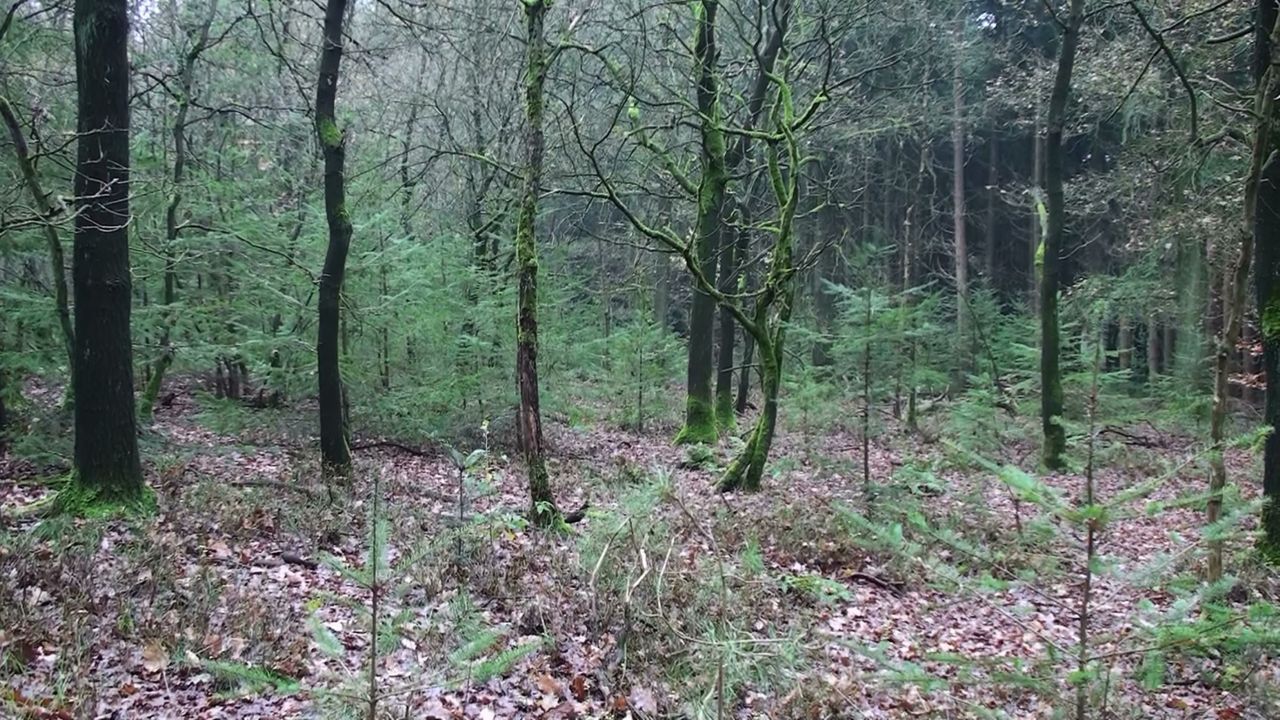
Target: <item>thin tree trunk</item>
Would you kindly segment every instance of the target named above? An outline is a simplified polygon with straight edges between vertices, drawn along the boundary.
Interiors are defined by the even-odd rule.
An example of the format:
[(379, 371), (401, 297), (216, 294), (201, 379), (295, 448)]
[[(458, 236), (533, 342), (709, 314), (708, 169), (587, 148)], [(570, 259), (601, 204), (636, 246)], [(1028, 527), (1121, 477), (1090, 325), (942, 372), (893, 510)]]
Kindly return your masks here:
[(1041, 271), (1042, 245), (1046, 229), (1041, 218), (1041, 207), (1044, 173), (1044, 153), (1045, 145), (1043, 136), (1042, 103), (1037, 99), (1032, 138), (1033, 165), (1031, 182), (1032, 190), (1032, 199), (1029, 223), (1030, 232), (1028, 280), (1029, 286), (1030, 304), (1038, 314), (1040, 301), (1038, 284)]
[[(72, 374), (75, 402), (75, 484), (100, 501), (133, 503), (141, 500), (144, 487), (137, 442), (137, 418), (135, 410), (130, 325), (132, 291), (129, 258), (129, 115), (128, 10), (126, 0), (75, 0), (74, 27), (78, 98), (78, 145), (75, 190), (77, 205), (72, 273), (75, 298), (75, 366)], [(76, 498), (68, 495), (68, 509)]]
[(1133, 333), (1131, 316), (1127, 314), (1121, 314), (1118, 320), (1117, 356), (1120, 369), (1130, 369), (1132, 363), (1133, 341)]
[(988, 289), (996, 291), (996, 264), (998, 235), (997, 228), (997, 203), (999, 194), (998, 151), (997, 137), (993, 134), (989, 141), (986, 220), (986, 231), (984, 259), (984, 267)]
[(341, 295), (352, 232), (352, 225), (345, 199), (345, 136), (336, 123), (335, 106), (343, 48), (343, 28), (347, 0), (328, 0), (325, 15), (316, 99), (315, 126), (324, 161), (324, 188), (328, 243), (318, 293), (317, 357), (319, 384), (320, 437), (322, 462), (328, 471), (338, 475), (346, 475), (352, 467), (339, 357)]
[[(75, 340), (69, 303), (63, 249), (54, 219), (64, 208), (52, 204), (43, 190), (29, 153), (28, 146), (20, 125), (8, 101), (0, 96), (0, 114), (10, 134), (21, 173), (38, 212), (45, 221), (42, 226), (45, 234), (48, 248), (54, 289), (55, 309), (63, 339), (68, 363), (68, 373), (73, 373), (75, 366)], [(74, 383), (68, 383), (68, 388), (73, 387)]]
[[(736, 325), (731, 309), (725, 305), (719, 307), (719, 343), (717, 359), (717, 373), (715, 393), (715, 413), (717, 425), (721, 430), (731, 430), (735, 424), (733, 397), (733, 374)], [(735, 233), (725, 231), (720, 233), (723, 245), (720, 251), (719, 286), (721, 292), (727, 295), (735, 292), (738, 274), (737, 235), (746, 231), (739, 227)]]
[(1160, 353), (1159, 342), (1161, 333), (1158, 322), (1158, 315), (1153, 312), (1148, 315), (1147, 321), (1146, 344), (1146, 358), (1148, 374), (1148, 383), (1154, 383), (1160, 371)]
[(1071, 0), (1069, 14), (1062, 32), (1060, 54), (1048, 111), (1046, 158), (1047, 229), (1044, 241), (1040, 300), (1041, 322), (1041, 416), (1044, 439), (1043, 459), (1046, 466), (1054, 471), (1066, 465), (1063, 456), (1066, 444), (1065, 429), (1060, 420), (1063, 412), (1063, 395), (1060, 366), (1060, 335), (1058, 301), (1060, 274), (1059, 268), (1065, 233), (1064, 155), (1063, 142), (1067, 106), (1080, 29), (1084, 15), (1084, 0)]
[(544, 26), (549, 0), (522, 0), (527, 22), (525, 97), (526, 128), (525, 133), (525, 168), (516, 239), (516, 257), (519, 288), (518, 297), (517, 356), (516, 371), (520, 400), (518, 431), (527, 470), (531, 505), (530, 518), (537, 526), (549, 526), (559, 518), (550, 484), (546, 465), (540, 405), (537, 363), (538, 345), (537, 295), (538, 265), (536, 247), (536, 219), (544, 157), (543, 96), (547, 68)]
[[(964, 348), (968, 331), (968, 258), (966, 224), (965, 179), (966, 132), (964, 122), (964, 90), (958, 50), (953, 67), (952, 167), (953, 177), (952, 189), (953, 207), (954, 258), (956, 289), (956, 306), (957, 338)], [(961, 372), (968, 364), (968, 357), (963, 357), (959, 360)], [(967, 352), (960, 353), (967, 356)]]

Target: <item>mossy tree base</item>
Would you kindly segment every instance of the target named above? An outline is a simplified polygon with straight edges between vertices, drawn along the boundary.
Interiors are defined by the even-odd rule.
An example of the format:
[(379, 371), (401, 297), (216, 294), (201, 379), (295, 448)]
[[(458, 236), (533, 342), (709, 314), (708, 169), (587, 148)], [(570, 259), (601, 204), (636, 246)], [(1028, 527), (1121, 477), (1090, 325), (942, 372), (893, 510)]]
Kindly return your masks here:
[(128, 486), (124, 483), (107, 483), (100, 487), (90, 487), (81, 482), (74, 474), (56, 494), (48, 507), (48, 514), (62, 514), (90, 518), (109, 518), (150, 514), (156, 510), (155, 492), (145, 485)]
[(709, 402), (690, 396), (687, 401), (685, 424), (673, 440), (676, 445), (692, 444), (702, 444), (713, 445), (719, 440), (719, 432), (713, 407)]

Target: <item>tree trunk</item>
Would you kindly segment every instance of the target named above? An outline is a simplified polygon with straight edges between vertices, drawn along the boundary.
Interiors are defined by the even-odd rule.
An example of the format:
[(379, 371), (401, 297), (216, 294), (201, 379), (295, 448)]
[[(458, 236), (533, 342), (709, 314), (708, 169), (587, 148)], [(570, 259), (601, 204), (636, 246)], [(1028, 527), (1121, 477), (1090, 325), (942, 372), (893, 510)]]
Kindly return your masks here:
[[(1273, 429), (1265, 441), (1263, 459), (1263, 493), (1266, 504), (1263, 509), (1261, 550), (1272, 561), (1280, 560), (1280, 434), (1280, 350), (1280, 176), (1280, 162), (1274, 154), (1277, 142), (1274, 120), (1278, 78), (1275, 63), (1276, 46), (1280, 44), (1280, 9), (1274, 1), (1259, 0), (1255, 22), (1255, 77), (1259, 78), (1258, 123), (1254, 160), (1269, 156), (1265, 171), (1265, 182), (1255, 182), (1253, 191), (1257, 192), (1253, 242), (1257, 257), (1255, 288), (1263, 353), (1263, 370), (1265, 377), (1264, 422)], [(1243, 272), (1236, 273), (1239, 280), (1247, 279), (1247, 263)], [(1220, 468), (1214, 466), (1215, 480)], [(1215, 403), (1215, 420), (1218, 411)]]
[[(733, 401), (733, 373), (736, 325), (731, 309), (726, 304), (719, 307), (719, 344), (717, 358), (717, 373), (715, 393), (715, 415), (718, 428), (727, 432), (735, 426), (735, 417)], [(726, 230), (719, 233), (722, 244), (720, 251), (719, 284), (720, 291), (727, 295), (736, 292), (737, 276), (737, 233), (746, 232), (740, 227), (735, 234)]]
[(1054, 471), (1064, 467), (1065, 429), (1060, 421), (1064, 404), (1060, 366), (1060, 336), (1058, 303), (1060, 264), (1065, 232), (1064, 158), (1063, 139), (1067, 106), (1080, 29), (1084, 15), (1084, 0), (1071, 0), (1069, 14), (1062, 32), (1060, 54), (1048, 111), (1046, 158), (1047, 230), (1044, 240), (1040, 299), (1041, 323), (1041, 416), (1044, 439), (1043, 458), (1045, 465)]
[(328, 243), (318, 291), (317, 355), (321, 457), (326, 470), (337, 475), (347, 475), (352, 467), (339, 357), (341, 295), (353, 225), (345, 201), (345, 136), (336, 123), (335, 106), (343, 48), (343, 29), (347, 0), (328, 0), (325, 13), (316, 100), (315, 126), (324, 162), (324, 190)]
[(1031, 183), (1032, 193), (1031, 210), (1029, 220), (1030, 234), (1028, 280), (1030, 304), (1035, 311), (1039, 312), (1039, 278), (1041, 274), (1040, 263), (1042, 245), (1046, 229), (1041, 216), (1041, 207), (1044, 173), (1044, 140), (1041, 102), (1037, 98), (1032, 138), (1032, 148), (1033, 162)]
[[(53, 218), (64, 210), (61, 205), (55, 206), (43, 190), (29, 153), (28, 146), (20, 125), (6, 98), (0, 97), (0, 116), (8, 129), (22, 176), (32, 196), (36, 209), (45, 221), (43, 225), (49, 253), (55, 301), (55, 310), (63, 337), (69, 374), (75, 370), (75, 343), (65, 275), (65, 262), (62, 244)], [(72, 388), (74, 384), (69, 382), (67, 388)]]
[(988, 289), (993, 291), (997, 289), (996, 283), (997, 231), (997, 206), (999, 193), (998, 146), (997, 139), (994, 134), (989, 139), (986, 221), (986, 233), (984, 253), (984, 267)]
[(1118, 323), (1117, 354), (1119, 369), (1129, 370), (1132, 364), (1133, 338), (1132, 321), (1130, 315), (1126, 313), (1119, 316)]
[[(718, 0), (701, 0), (695, 5), (697, 28), (695, 51), (697, 76), (697, 104), (700, 116), (701, 154), (701, 177), (698, 189), (698, 203), (694, 254), (698, 270), (709, 284), (715, 284), (715, 251), (723, 245), (721, 241), (728, 176), (720, 92), (717, 75), (718, 53), (715, 34)], [(684, 425), (675, 439), (676, 443), (714, 443), (718, 437), (712, 394), (714, 328), (716, 301), (695, 281), (689, 324), (686, 409)]]
[(1146, 360), (1148, 376), (1148, 383), (1154, 383), (1160, 371), (1160, 350), (1159, 343), (1161, 335), (1158, 320), (1158, 315), (1153, 312), (1147, 317), (1146, 348)]
[[(964, 90), (958, 50), (953, 67), (952, 167), (953, 175), (952, 191), (953, 201), (954, 264), (955, 268), (957, 337), (961, 348), (965, 348), (968, 329), (968, 266), (965, 191), (965, 176), (966, 133), (964, 123)], [(967, 351), (962, 351), (957, 368), (962, 372), (968, 364)]]
[[(1223, 320), (1215, 354), (1214, 391), (1210, 422), (1212, 450), (1210, 457), (1210, 498), (1207, 504), (1207, 521), (1211, 525), (1221, 519), (1222, 496), (1227, 480), (1223, 455), (1229, 396), (1230, 359), (1237, 341), (1245, 309), (1246, 292), (1254, 245), (1266, 250), (1265, 261), (1261, 253), (1257, 288), (1264, 341), (1268, 331), (1266, 318), (1271, 308), (1275, 263), (1273, 247), (1280, 224), (1280, 160), (1273, 154), (1276, 143), (1275, 133), (1276, 95), (1280, 88), (1280, 78), (1274, 65), (1275, 46), (1280, 40), (1280, 16), (1274, 2), (1259, 0), (1255, 22), (1255, 121), (1251, 162), (1244, 190), (1244, 217), (1247, 229), (1242, 233), (1233, 266), (1226, 276), (1222, 296)], [(1211, 582), (1221, 579), (1223, 572), (1223, 549), (1221, 540), (1210, 540), (1207, 575)], [(1265, 486), (1268, 470), (1274, 472), (1276, 447), (1273, 434), (1264, 448), (1264, 495), (1275, 498), (1274, 478), (1270, 488)], [(1278, 521), (1274, 506), (1268, 502), (1263, 515), (1264, 542), (1270, 549)]]
[(530, 518), (535, 524), (545, 527), (555, 522), (559, 516), (551, 489), (546, 464), (540, 405), (537, 363), (538, 345), (537, 295), (538, 265), (536, 249), (536, 219), (544, 157), (543, 96), (547, 67), (544, 26), (549, 0), (522, 0), (527, 22), (525, 97), (526, 124), (524, 141), (525, 167), (516, 238), (516, 258), (519, 288), (518, 297), (517, 354), (516, 372), (520, 398), (518, 421), (519, 440), (526, 464), (531, 505)]
[[(129, 258), (129, 118), (128, 7), (125, 0), (75, 0), (74, 27), (78, 98), (78, 145), (75, 193), (77, 200), (73, 259), (76, 353), (72, 378), (75, 400), (75, 485), (101, 501), (133, 503), (142, 499), (144, 485), (137, 444), (130, 325), (132, 292)], [(77, 498), (68, 495), (68, 505)]]

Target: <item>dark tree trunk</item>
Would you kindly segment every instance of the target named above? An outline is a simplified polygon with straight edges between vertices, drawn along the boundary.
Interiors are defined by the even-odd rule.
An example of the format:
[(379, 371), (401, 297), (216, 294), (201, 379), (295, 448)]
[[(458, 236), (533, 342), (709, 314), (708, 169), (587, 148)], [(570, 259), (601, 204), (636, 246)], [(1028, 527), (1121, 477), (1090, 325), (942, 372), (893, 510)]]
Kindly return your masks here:
[[(1280, 432), (1280, 161), (1273, 154), (1264, 171), (1264, 177), (1257, 187), (1257, 203), (1253, 239), (1257, 263), (1255, 273), (1256, 297), (1262, 341), (1265, 382), (1264, 421), (1273, 429), (1265, 443), (1263, 459), (1263, 492), (1266, 503), (1262, 513), (1263, 550), (1272, 560), (1280, 559)], [(1260, 93), (1276, 86), (1273, 46), (1280, 10), (1276, 0), (1259, 0), (1256, 21), (1255, 75), (1264, 86)], [(1272, 122), (1274, 118), (1274, 91), (1272, 91), (1272, 112), (1264, 120), (1268, 129), (1266, 154), (1274, 153), (1277, 143), (1276, 130)]]
[[(0, 455), (3, 455), (8, 450), (8, 435), (10, 422), (6, 402), (8, 389), (7, 374), (2, 364), (0, 364)], [(0, 359), (3, 359), (3, 338), (0, 336)]]
[[(715, 414), (717, 425), (720, 429), (733, 429), (735, 418), (733, 403), (733, 373), (736, 325), (731, 308), (722, 305), (719, 309), (719, 339), (717, 361), (717, 373), (715, 393)], [(725, 230), (720, 234), (723, 245), (720, 251), (719, 290), (726, 295), (736, 292), (737, 274), (737, 233), (746, 232), (740, 227), (735, 234)]]
[(543, 123), (544, 111), (544, 90), (547, 68), (544, 28), (549, 0), (522, 0), (527, 20), (525, 96), (526, 127), (524, 140), (525, 166), (515, 245), (518, 280), (518, 307), (516, 371), (520, 400), (518, 419), (519, 440), (526, 464), (531, 505), (530, 518), (537, 526), (550, 526), (559, 516), (550, 485), (546, 463), (540, 406), (537, 360), (538, 356), (538, 266), (536, 242), (536, 221), (545, 147)]
[(110, 502), (136, 502), (142, 498), (143, 478), (138, 451), (130, 332), (131, 288), (128, 235), (129, 221), (129, 121), (128, 6), (126, 0), (75, 0), (74, 27), (78, 98), (78, 148), (75, 192), (77, 203), (73, 259), (76, 353), (72, 377), (75, 399), (75, 483), (98, 499)]
[(1065, 235), (1064, 153), (1063, 140), (1067, 106), (1080, 29), (1084, 15), (1084, 0), (1071, 0), (1069, 14), (1063, 28), (1059, 59), (1049, 106), (1045, 155), (1046, 165), (1047, 225), (1044, 239), (1040, 301), (1041, 327), (1041, 416), (1044, 439), (1043, 459), (1046, 466), (1055, 470), (1064, 467), (1065, 429), (1060, 420), (1063, 410), (1063, 395), (1060, 366), (1060, 337), (1058, 299), (1060, 278), (1060, 261)]
[(351, 462), (348, 430), (339, 360), (341, 296), (347, 256), (352, 235), (352, 225), (345, 201), (345, 137), (336, 122), (335, 105), (343, 47), (343, 26), (346, 10), (346, 0), (328, 0), (325, 14), (316, 99), (315, 126), (324, 161), (324, 190), (328, 237), (328, 244), (318, 292), (317, 361), (318, 365), (320, 433), (322, 463), (329, 471), (342, 475), (349, 473)]

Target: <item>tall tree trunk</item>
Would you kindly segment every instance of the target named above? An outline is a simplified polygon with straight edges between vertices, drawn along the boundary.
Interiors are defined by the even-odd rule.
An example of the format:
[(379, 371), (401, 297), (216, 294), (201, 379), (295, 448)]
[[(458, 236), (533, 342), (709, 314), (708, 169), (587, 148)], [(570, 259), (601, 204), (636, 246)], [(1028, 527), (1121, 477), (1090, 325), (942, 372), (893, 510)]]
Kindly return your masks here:
[[(698, 188), (698, 204), (694, 253), (699, 271), (708, 283), (715, 284), (715, 253), (722, 245), (723, 222), (728, 176), (719, 83), (717, 75), (718, 55), (715, 32), (719, 0), (701, 0), (695, 5), (697, 28), (695, 48), (697, 79), (697, 105), (700, 117), (701, 153), (701, 176)], [(715, 300), (694, 280), (688, 343), (687, 394), (684, 426), (675, 438), (675, 443), (714, 443), (718, 437), (712, 393)]]
[(1127, 370), (1131, 368), (1133, 347), (1133, 332), (1131, 316), (1127, 313), (1122, 313), (1118, 320), (1117, 356), (1120, 369)]
[[(1265, 381), (1264, 421), (1273, 429), (1265, 442), (1263, 458), (1263, 493), (1265, 501), (1262, 516), (1262, 551), (1273, 561), (1280, 560), (1280, 419), (1280, 160), (1274, 154), (1278, 141), (1275, 124), (1277, 87), (1280, 83), (1276, 66), (1276, 49), (1280, 42), (1280, 8), (1275, 0), (1259, 0), (1256, 21), (1255, 75), (1260, 78), (1258, 123), (1254, 160), (1268, 156), (1263, 181), (1255, 183), (1254, 190), (1257, 194), (1253, 241), (1257, 257), (1255, 288), (1262, 340)], [(1245, 268), (1236, 274), (1241, 283), (1247, 276), (1247, 262)], [(1215, 480), (1221, 468), (1214, 466)], [(1215, 420), (1218, 409), (1215, 403)]]
[(129, 120), (128, 6), (126, 0), (75, 0), (74, 31), (78, 97), (78, 144), (75, 192), (77, 203), (72, 273), (75, 298), (75, 365), (72, 375), (75, 401), (75, 484), (102, 501), (133, 503), (143, 498), (143, 477), (138, 453), (130, 329), (131, 285), (128, 242), (130, 145)]
[[(1244, 218), (1245, 222), (1233, 266), (1224, 279), (1222, 325), (1215, 352), (1214, 393), (1211, 413), (1210, 498), (1207, 504), (1207, 520), (1211, 526), (1221, 518), (1223, 493), (1227, 479), (1224, 457), (1229, 390), (1230, 360), (1237, 341), (1245, 309), (1246, 290), (1255, 242), (1266, 254), (1261, 253), (1257, 289), (1264, 336), (1268, 334), (1267, 315), (1272, 306), (1271, 285), (1276, 267), (1273, 244), (1280, 235), (1280, 160), (1273, 154), (1276, 146), (1276, 96), (1280, 89), (1280, 77), (1275, 68), (1275, 46), (1280, 43), (1280, 18), (1274, 0), (1259, 0), (1255, 21), (1255, 78), (1257, 82), (1254, 110), (1255, 124), (1250, 166), (1244, 189)], [(1207, 577), (1211, 582), (1220, 579), (1223, 573), (1223, 549), (1221, 539), (1209, 542)], [(1277, 521), (1274, 507), (1269, 503), (1264, 512), (1265, 543), (1271, 541)], [(1264, 484), (1267, 478), (1267, 458), (1277, 452), (1270, 437), (1264, 452)]]
[(536, 219), (544, 157), (543, 96), (547, 68), (544, 26), (549, 0), (522, 0), (527, 23), (525, 94), (525, 167), (516, 238), (516, 258), (519, 288), (518, 297), (517, 354), (516, 372), (520, 398), (518, 421), (519, 438), (527, 469), (531, 505), (530, 518), (538, 526), (549, 526), (559, 517), (548, 477), (540, 412), (537, 363), (538, 345), (537, 295), (538, 265), (536, 249)]
[[(968, 332), (968, 258), (966, 224), (965, 179), (966, 132), (964, 122), (964, 89), (958, 47), (953, 67), (952, 167), (953, 177), (952, 189), (953, 205), (954, 264), (955, 268), (957, 338), (964, 349)], [(967, 350), (963, 350), (959, 363), (961, 373), (969, 363)]]
[[(734, 408), (736, 416), (744, 415), (748, 409), (752, 371), (755, 349), (754, 337), (744, 329), (741, 368), (739, 373)], [(740, 203), (740, 217), (741, 225), (737, 233), (735, 252), (739, 258), (738, 265), (739, 271), (743, 276), (743, 287), (750, 289), (753, 284), (753, 274), (751, 266), (744, 267), (751, 253), (751, 232), (749, 228), (751, 221), (750, 199)]]
[(1048, 111), (1046, 150), (1047, 231), (1044, 238), (1040, 300), (1041, 336), (1041, 416), (1044, 439), (1043, 459), (1046, 466), (1054, 470), (1061, 469), (1065, 464), (1063, 456), (1066, 444), (1065, 429), (1060, 420), (1063, 410), (1063, 395), (1060, 365), (1059, 291), (1061, 258), (1065, 232), (1064, 158), (1063, 139), (1068, 101), (1080, 30), (1084, 16), (1084, 0), (1072, 0), (1061, 36), (1060, 54)]
[(1160, 371), (1160, 350), (1159, 343), (1161, 334), (1158, 320), (1158, 316), (1154, 311), (1148, 314), (1146, 326), (1146, 361), (1148, 374), (1147, 379), (1148, 383), (1154, 383)]
[(992, 291), (996, 290), (996, 264), (998, 235), (997, 228), (997, 205), (999, 193), (998, 152), (998, 143), (994, 133), (989, 140), (986, 221), (986, 233), (984, 253), (984, 267), (987, 287)]
[[(43, 190), (29, 153), (28, 146), (20, 125), (8, 101), (0, 96), (0, 115), (9, 131), (20, 170), (37, 210), (45, 221), (43, 227), (48, 248), (54, 289), (55, 309), (63, 339), (68, 365), (68, 374), (73, 373), (75, 366), (75, 341), (68, 296), (63, 248), (53, 217), (64, 209), (50, 202), (49, 197)], [(67, 388), (72, 388), (74, 384), (69, 382)]]
[(335, 106), (343, 48), (343, 26), (346, 13), (347, 0), (328, 0), (325, 13), (316, 100), (315, 126), (324, 162), (324, 190), (328, 243), (318, 291), (317, 357), (318, 370), (320, 437), (322, 463), (329, 472), (344, 476), (350, 471), (351, 459), (339, 357), (341, 297), (348, 253), (353, 229), (345, 198), (345, 136), (336, 121)]
[[(717, 372), (715, 394), (715, 415), (718, 429), (731, 430), (735, 424), (733, 397), (733, 373), (736, 325), (731, 309), (725, 305), (719, 307), (719, 338), (717, 358)], [(737, 233), (726, 230), (720, 233), (723, 246), (720, 251), (719, 284), (720, 292), (727, 295), (736, 292), (737, 272)]]
[(1035, 311), (1039, 312), (1039, 280), (1042, 273), (1041, 262), (1044, 236), (1047, 229), (1041, 215), (1044, 172), (1044, 154), (1045, 144), (1043, 136), (1042, 103), (1037, 98), (1032, 135), (1032, 148), (1033, 162), (1031, 183), (1032, 195), (1031, 209), (1029, 221), (1030, 234), (1028, 280), (1030, 304)]

